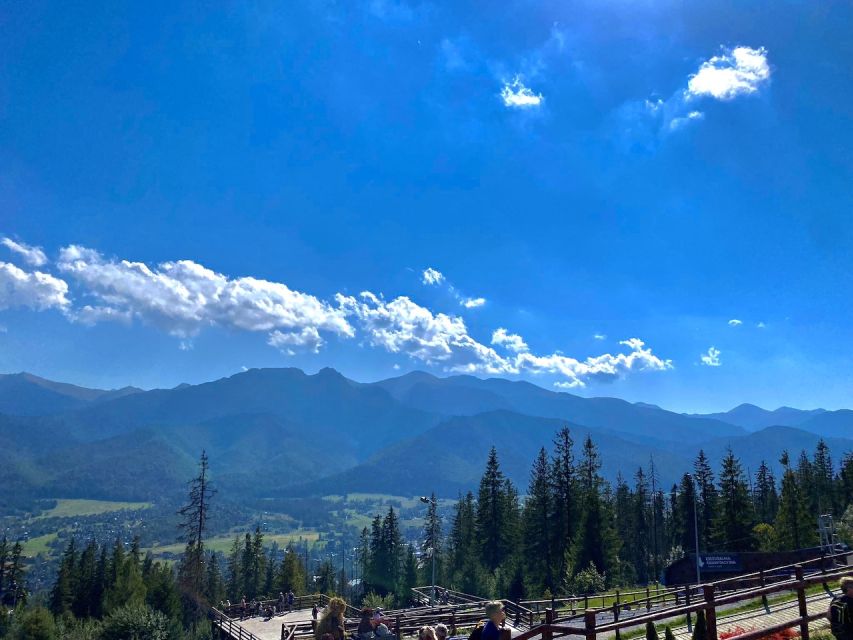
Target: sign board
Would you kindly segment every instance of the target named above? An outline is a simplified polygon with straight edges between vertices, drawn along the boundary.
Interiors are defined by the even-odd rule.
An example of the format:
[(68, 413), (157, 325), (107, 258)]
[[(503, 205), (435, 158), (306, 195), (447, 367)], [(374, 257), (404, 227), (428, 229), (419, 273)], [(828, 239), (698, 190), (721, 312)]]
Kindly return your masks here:
[(699, 557), (700, 570), (710, 572), (738, 572), (743, 570), (739, 554), (701, 554)]

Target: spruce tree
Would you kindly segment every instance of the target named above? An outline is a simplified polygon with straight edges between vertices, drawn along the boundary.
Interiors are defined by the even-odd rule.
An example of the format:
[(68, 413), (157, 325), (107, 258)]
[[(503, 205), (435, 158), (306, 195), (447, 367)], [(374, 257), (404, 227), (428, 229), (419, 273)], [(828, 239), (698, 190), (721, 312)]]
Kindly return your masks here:
[(483, 564), (488, 570), (493, 571), (498, 568), (504, 558), (505, 546), (505, 535), (503, 519), (506, 501), (504, 476), (500, 468), (496, 450), (493, 446), (490, 451), (485, 471), (480, 482), (477, 505), (476, 529), (480, 550), (480, 557)]
[(794, 471), (790, 466), (787, 452), (783, 452), (781, 461), (785, 469), (783, 475), (779, 511), (774, 527), (776, 539), (777, 550), (793, 550), (811, 546), (816, 543), (817, 537), (815, 532), (816, 524), (811, 518), (807, 502)]
[(432, 584), (432, 563), (433, 555), (435, 555), (436, 567), (436, 575), (440, 577), (442, 570), (441, 564), (442, 532), (442, 523), (441, 518), (438, 512), (438, 507), (435, 493), (432, 494), (428, 503), (426, 516), (423, 528), (423, 542), (421, 549), (424, 558), (426, 558), (430, 561), (424, 563), (423, 570), (422, 584)]
[(556, 586), (553, 577), (554, 562), (553, 562), (551, 529), (556, 524), (553, 520), (554, 512), (550, 482), (551, 470), (545, 447), (541, 448), (532, 468), (527, 498), (525, 502), (523, 514), (523, 541), (525, 569), (528, 583), (536, 594), (540, 595), (547, 589), (553, 593)]
[(712, 524), (716, 511), (717, 492), (714, 482), (714, 475), (709, 462), (703, 450), (700, 451), (694, 464), (694, 477), (697, 484), (699, 503), (699, 527), (700, 549), (707, 551), (710, 547), (712, 534)]
[(204, 542), (211, 499), (215, 493), (210, 482), (208, 457), (203, 450), (199, 462), (199, 474), (191, 480), (187, 504), (178, 511), (181, 519), (179, 526), (186, 544), (179, 566), (179, 573), (182, 589), (190, 602), (198, 602), (203, 596), (203, 589), (205, 577), (204, 564), (205, 557)]
[(812, 465), (813, 473), (813, 481), (815, 496), (816, 515), (836, 513), (841, 509), (837, 502), (835, 493), (834, 470), (832, 459), (828, 446), (822, 437), (817, 443)]
[(754, 522), (748, 484), (740, 462), (730, 448), (723, 460), (720, 475), (720, 485), (717, 503), (719, 512), (713, 522), (713, 533), (718, 548), (733, 551), (752, 551), (755, 547), (753, 532)]
[(574, 456), (574, 443), (568, 427), (562, 427), (554, 439), (554, 451), (551, 466), (551, 482), (553, 518), (553, 525), (549, 530), (553, 557), (556, 562), (555, 579), (564, 575), (567, 569), (566, 563), (569, 551), (576, 535), (576, 528), (580, 513), (576, 485), (576, 472)]
[(754, 499), (756, 518), (758, 522), (770, 524), (774, 521), (779, 507), (779, 501), (775, 478), (772, 469), (762, 460), (756, 474)]

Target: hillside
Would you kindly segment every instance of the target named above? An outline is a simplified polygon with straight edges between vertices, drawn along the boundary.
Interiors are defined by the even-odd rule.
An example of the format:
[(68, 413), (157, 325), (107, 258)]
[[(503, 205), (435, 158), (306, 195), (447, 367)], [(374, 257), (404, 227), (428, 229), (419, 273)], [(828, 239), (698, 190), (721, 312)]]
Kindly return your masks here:
[[(833, 436), (829, 446), (839, 455), (853, 448), (849, 425), (853, 412), (828, 412), (812, 416), (799, 428), (765, 428), (755, 432), (715, 419), (676, 414), (651, 405), (629, 403), (613, 398), (587, 398), (547, 390), (525, 382), (457, 376), (442, 378), (419, 372), (376, 383), (357, 383), (328, 368), (310, 376), (299, 369), (255, 369), (203, 384), (148, 391), (101, 392), (25, 376), (0, 377), (0, 388), (22, 390), (14, 405), (19, 415), (0, 415), (0, 482), (15, 490), (16, 502), (37, 497), (94, 497), (118, 500), (150, 499), (182, 492), (201, 449), (206, 450), (223, 497), (233, 499), (363, 491), (410, 495), (434, 489), (449, 497), (475, 486), (490, 446), (496, 445), (508, 475), (522, 488), (526, 486), (531, 462), (539, 447), (549, 447), (558, 428), (569, 426), (578, 445), (590, 433), (601, 451), (604, 476), (613, 481), (619, 473), (628, 478), (653, 455), (663, 485), (669, 484), (690, 468), (697, 451), (703, 447), (714, 462), (730, 447), (753, 469), (764, 456), (773, 464), (782, 450), (813, 449), (819, 436), (813, 430)], [(73, 408), (59, 411), (64, 402)]]
[(726, 412), (706, 414), (687, 414), (691, 417), (718, 420), (742, 427), (750, 431), (754, 431), (772, 426), (801, 426), (816, 416), (826, 413), (825, 409), (803, 410), (790, 407), (781, 407), (771, 411), (752, 404), (744, 403)]

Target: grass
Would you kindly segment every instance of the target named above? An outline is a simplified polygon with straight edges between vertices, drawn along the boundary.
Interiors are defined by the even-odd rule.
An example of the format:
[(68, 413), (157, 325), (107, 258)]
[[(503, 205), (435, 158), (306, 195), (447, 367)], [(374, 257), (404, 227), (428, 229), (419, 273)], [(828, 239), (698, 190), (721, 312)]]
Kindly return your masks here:
[(58, 538), (58, 534), (55, 532), (29, 539), (23, 543), (23, 553), (25, 557), (32, 558), (40, 554), (48, 555), (50, 551), (49, 545)]
[[(312, 530), (299, 530), (286, 534), (264, 534), (264, 545), (270, 545), (275, 542), (282, 548), (291, 542), (304, 541), (315, 543), (319, 540), (319, 533)], [(235, 536), (219, 536), (205, 541), (205, 546), (208, 550), (225, 553), (230, 552)], [(156, 556), (170, 553), (179, 554), (183, 552), (185, 547), (184, 542), (165, 545), (158, 545), (148, 549)]]
[(55, 517), (60, 518), (89, 516), (124, 510), (136, 510), (147, 509), (154, 506), (150, 503), (140, 502), (120, 502), (80, 499), (58, 499), (55, 507), (45, 512), (35, 519), (41, 519)]

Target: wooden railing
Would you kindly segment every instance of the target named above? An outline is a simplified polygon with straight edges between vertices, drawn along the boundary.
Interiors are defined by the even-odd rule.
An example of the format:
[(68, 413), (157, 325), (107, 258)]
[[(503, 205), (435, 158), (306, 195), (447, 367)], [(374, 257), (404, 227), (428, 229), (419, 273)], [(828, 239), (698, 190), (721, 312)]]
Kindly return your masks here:
[(215, 607), (211, 607), (210, 612), (213, 626), (233, 640), (259, 640), (256, 636), (242, 627), (239, 622), (229, 617), (224, 613)]
[(798, 628), (802, 640), (809, 640), (809, 624), (826, 616), (825, 612), (810, 615), (807, 610), (806, 591), (810, 586), (823, 584), (828, 589), (828, 581), (850, 574), (848, 567), (806, 576), (801, 565), (793, 565), (794, 577), (787, 580), (779, 581), (763, 587), (749, 588), (742, 591), (718, 595), (715, 584), (701, 585), (701, 598), (690, 604), (662, 608), (642, 615), (620, 619), (617, 613), (613, 622), (600, 624), (598, 619), (600, 610), (589, 609), (577, 620), (583, 624), (567, 624), (556, 619), (553, 609), (546, 610), (545, 623), (517, 636), (514, 640), (532, 640), (538, 638), (549, 640), (567, 635), (582, 635), (588, 640), (595, 640), (600, 636), (609, 636), (629, 629), (643, 626), (647, 623), (661, 623), (672, 622), (704, 610), (707, 636), (710, 640), (717, 640), (717, 608), (727, 607), (785, 592), (795, 592), (798, 605), (798, 616), (791, 620), (761, 629), (756, 629), (737, 636), (737, 640), (756, 640), (771, 633), (794, 627)]

